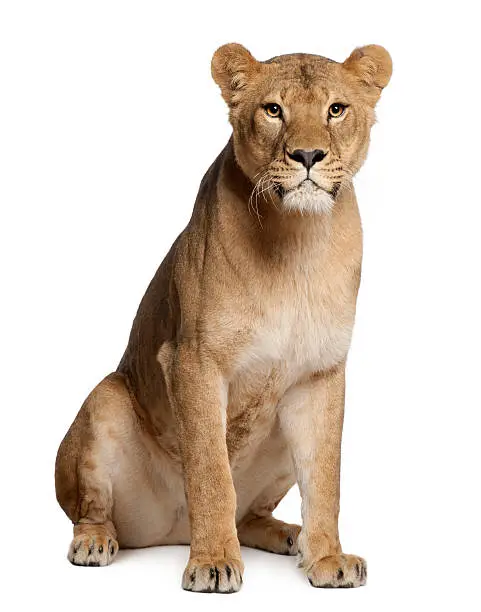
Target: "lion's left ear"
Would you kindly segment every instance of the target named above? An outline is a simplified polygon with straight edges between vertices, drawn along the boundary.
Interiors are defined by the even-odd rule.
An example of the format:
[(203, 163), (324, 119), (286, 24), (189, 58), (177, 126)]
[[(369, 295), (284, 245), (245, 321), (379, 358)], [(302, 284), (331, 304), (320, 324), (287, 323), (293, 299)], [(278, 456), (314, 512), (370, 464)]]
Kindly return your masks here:
[(250, 77), (259, 70), (260, 64), (245, 47), (236, 43), (231, 43), (222, 46), (214, 53), (211, 66), (212, 75), (214, 80), (220, 88), (223, 98), (230, 106), (236, 102), (236, 97), (246, 85)]
[(380, 95), (383, 88), (387, 86), (392, 74), (392, 61), (390, 55), (386, 49), (381, 46), (375, 45), (368, 45), (354, 50), (349, 57), (343, 64), (346, 69), (355, 75), (358, 79), (368, 90), (368, 92), (374, 103), (376, 103)]

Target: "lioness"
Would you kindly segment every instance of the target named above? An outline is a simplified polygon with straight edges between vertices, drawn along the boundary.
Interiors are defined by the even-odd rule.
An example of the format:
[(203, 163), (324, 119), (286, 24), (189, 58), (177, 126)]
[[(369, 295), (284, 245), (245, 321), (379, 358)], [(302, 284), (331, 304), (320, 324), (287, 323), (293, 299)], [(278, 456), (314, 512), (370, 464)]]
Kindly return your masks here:
[[(190, 558), (182, 578), (183, 589), (204, 592), (235, 592), (242, 584), (241, 544), (281, 554), (299, 554), (300, 563), (314, 587), (358, 587), (366, 583), (366, 562), (360, 557), (342, 553), (338, 532), (340, 452), (344, 405), (345, 366), (353, 325), (361, 269), (362, 231), (352, 180), (366, 157), (375, 104), (391, 76), (391, 56), (379, 45), (356, 49), (344, 63), (306, 54), (285, 55), (260, 63), (240, 44), (226, 44), (214, 53), (211, 73), (229, 107), (233, 135), (202, 180), (191, 220), (175, 242), (149, 286), (134, 321), (128, 345), (116, 372), (110, 374), (90, 393), (59, 448), (56, 464), (56, 498), (74, 525), (74, 537), (67, 556), (74, 565), (103, 566), (112, 562), (119, 548), (190, 543)], [(275, 519), (271, 513), (296, 481), (302, 496), (302, 527)]]

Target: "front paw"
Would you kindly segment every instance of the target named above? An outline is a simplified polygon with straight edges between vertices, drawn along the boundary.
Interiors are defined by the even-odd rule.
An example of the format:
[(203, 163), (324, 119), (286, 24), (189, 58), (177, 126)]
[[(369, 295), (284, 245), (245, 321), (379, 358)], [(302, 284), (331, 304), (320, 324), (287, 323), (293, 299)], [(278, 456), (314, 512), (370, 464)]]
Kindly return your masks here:
[(337, 554), (320, 559), (312, 564), (306, 571), (310, 584), (315, 587), (320, 588), (351, 588), (365, 585), (367, 577), (367, 567), (365, 559), (352, 555)]
[(207, 562), (193, 559), (190, 560), (184, 572), (182, 582), (182, 588), (189, 591), (207, 593), (231, 593), (239, 591), (242, 584), (243, 563), (238, 559), (233, 559), (225, 558)]

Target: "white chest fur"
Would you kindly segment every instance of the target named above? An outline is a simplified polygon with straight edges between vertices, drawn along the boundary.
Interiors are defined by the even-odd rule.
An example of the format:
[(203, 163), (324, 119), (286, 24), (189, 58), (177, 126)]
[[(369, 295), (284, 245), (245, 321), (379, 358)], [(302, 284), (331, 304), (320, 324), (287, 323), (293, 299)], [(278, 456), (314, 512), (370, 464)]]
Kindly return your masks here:
[(263, 307), (263, 313), (259, 320), (248, 344), (242, 352), (239, 364), (241, 372), (254, 374), (256, 370), (270, 368), (279, 369), (288, 385), (313, 372), (328, 369), (346, 358), (350, 343), (354, 318), (354, 301), (334, 286), (320, 288), (305, 277), (301, 277), (290, 283), (281, 294), (274, 295)]

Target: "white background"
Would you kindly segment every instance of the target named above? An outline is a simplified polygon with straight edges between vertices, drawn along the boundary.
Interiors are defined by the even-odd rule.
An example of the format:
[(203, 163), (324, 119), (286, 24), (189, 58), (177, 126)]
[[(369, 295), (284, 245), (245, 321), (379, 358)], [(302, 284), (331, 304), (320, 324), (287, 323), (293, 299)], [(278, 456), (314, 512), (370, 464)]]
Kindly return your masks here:
[[(265, 1), (209, 2), (3, 1), (0, 8), (1, 400), (1, 597), (9, 610), (164, 609), (302, 609), (306, 605), (318, 610), (479, 610), (480, 426), (479, 372), (480, 310), (479, 81), (480, 53), (474, 2)], [(258, 59), (296, 51), (319, 53), (342, 62), (356, 45), (381, 43), (392, 53), (395, 75), (381, 98), (369, 158), (356, 183), (365, 232), (365, 257), (356, 328), (349, 363), (340, 526), (344, 550), (366, 556), (369, 566), (368, 586), (354, 590), (313, 590), (292, 559), (244, 549), (245, 581), (241, 593), (229, 597), (188, 594), (180, 589), (181, 574), (189, 553), (186, 547), (121, 552), (112, 567), (95, 569), (72, 567), (66, 558), (72, 527), (55, 501), (53, 471), (57, 447), (87, 393), (107, 373), (114, 370), (125, 346), (135, 310), (157, 266), (188, 219), (201, 177), (230, 136), (226, 108), (210, 75), (210, 58), (217, 45), (233, 41), (244, 43)], [(293, 489), (278, 509), (277, 515), (291, 521), (300, 519), (298, 491)]]

